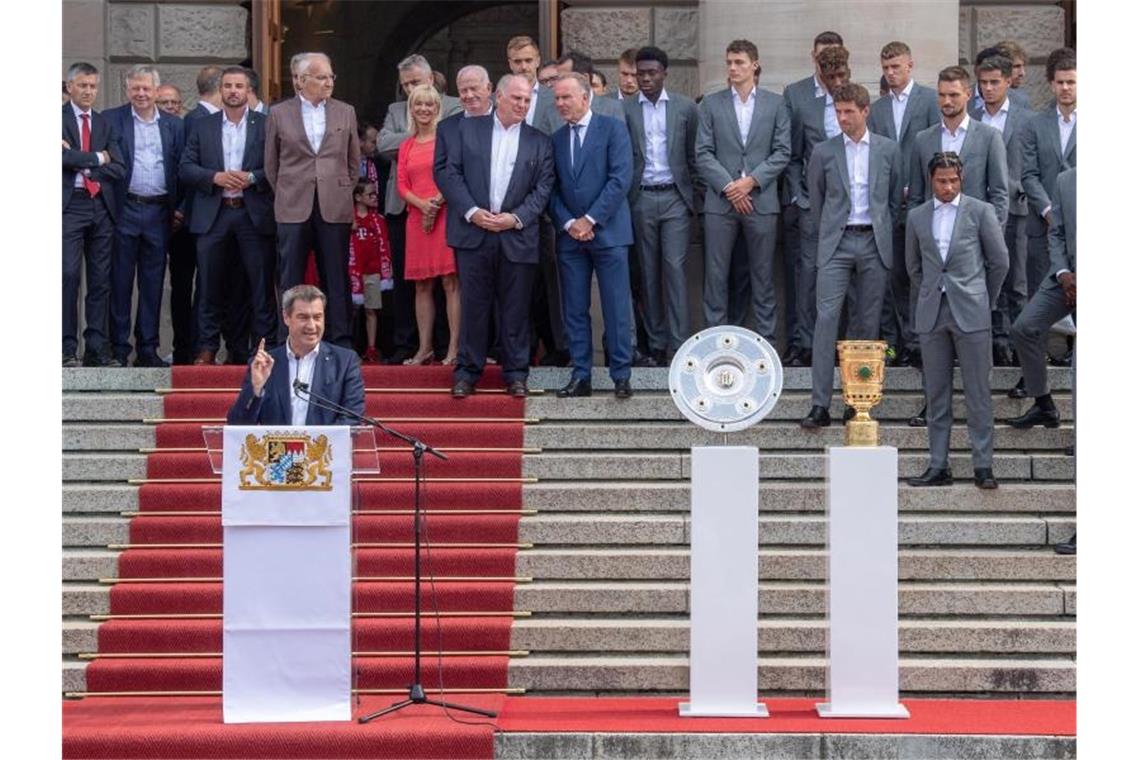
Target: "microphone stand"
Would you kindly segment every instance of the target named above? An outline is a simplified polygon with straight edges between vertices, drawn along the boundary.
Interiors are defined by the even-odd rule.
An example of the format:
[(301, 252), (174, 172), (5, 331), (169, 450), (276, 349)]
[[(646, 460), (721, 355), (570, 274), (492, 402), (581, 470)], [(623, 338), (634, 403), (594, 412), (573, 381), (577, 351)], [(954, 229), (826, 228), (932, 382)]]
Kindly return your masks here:
[(298, 395), (304, 394), (310, 402), (321, 408), (346, 416), (354, 420), (374, 427), (389, 436), (405, 442), (411, 446), (414, 464), (414, 677), (409, 689), (408, 697), (376, 712), (360, 717), (358, 723), (367, 723), (382, 716), (416, 704), (424, 704), (496, 718), (497, 712), (427, 698), (421, 679), (421, 661), (422, 657), (421, 634), (421, 587), (422, 583), (421, 562), (421, 548), (424, 519), (421, 510), (421, 492), (423, 455), (428, 452), (441, 460), (448, 460), (446, 455), (415, 437), (392, 429), (374, 418), (356, 412), (319, 395), (312, 393), (308, 384), (296, 379), (292, 387)]

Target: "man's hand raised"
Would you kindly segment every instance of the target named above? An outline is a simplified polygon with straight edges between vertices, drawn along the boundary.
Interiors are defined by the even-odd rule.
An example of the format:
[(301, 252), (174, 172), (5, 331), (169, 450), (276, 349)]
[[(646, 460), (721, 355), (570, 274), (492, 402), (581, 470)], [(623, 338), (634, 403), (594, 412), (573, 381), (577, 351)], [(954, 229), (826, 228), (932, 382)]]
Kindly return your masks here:
[(260, 398), (264, 387), (271, 373), (275, 361), (265, 349), (265, 339), (262, 338), (250, 366), (250, 372), (251, 384), (254, 396)]

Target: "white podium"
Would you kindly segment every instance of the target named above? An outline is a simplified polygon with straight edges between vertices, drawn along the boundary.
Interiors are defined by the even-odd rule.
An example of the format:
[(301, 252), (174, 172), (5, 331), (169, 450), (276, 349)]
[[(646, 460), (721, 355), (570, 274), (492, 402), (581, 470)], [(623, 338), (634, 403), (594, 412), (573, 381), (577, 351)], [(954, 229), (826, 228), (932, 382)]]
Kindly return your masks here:
[(892, 447), (854, 447), (834, 446), (827, 449), (826, 505), (828, 522), (827, 608), (828, 612), (828, 702), (816, 705), (818, 715), (825, 718), (909, 718), (909, 711), (898, 701), (898, 451)]
[(204, 430), (213, 466), (222, 473), (223, 571), (223, 719), (225, 723), (351, 720), (352, 472), (378, 472), (372, 428), (351, 429), (346, 426), (272, 427), (228, 426)]
[(690, 701), (679, 705), (679, 714), (684, 717), (768, 717), (766, 706), (758, 701), (758, 486), (759, 474), (758, 449), (744, 446), (691, 448), (691, 570), (690, 603)]

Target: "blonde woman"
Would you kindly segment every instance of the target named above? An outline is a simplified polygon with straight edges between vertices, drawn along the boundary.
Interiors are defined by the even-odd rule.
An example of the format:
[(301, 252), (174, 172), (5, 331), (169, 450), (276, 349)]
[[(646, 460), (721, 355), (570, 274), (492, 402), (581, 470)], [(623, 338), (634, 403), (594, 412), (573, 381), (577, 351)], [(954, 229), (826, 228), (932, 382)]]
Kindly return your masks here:
[(437, 128), (441, 109), (441, 95), (430, 85), (418, 85), (410, 92), (408, 98), (408, 122), (413, 134), (400, 145), (397, 161), (397, 192), (407, 203), (405, 279), (415, 282), (415, 309), (419, 340), (418, 352), (404, 363), (408, 365), (429, 364), (433, 361), (432, 333), (435, 319), (434, 282), (439, 277), (445, 294), (449, 334), (449, 344), (443, 364), (454, 364), (458, 351), (460, 308), (460, 298), (454, 253), (446, 244), (444, 202), (443, 197), (434, 181), (432, 172)]

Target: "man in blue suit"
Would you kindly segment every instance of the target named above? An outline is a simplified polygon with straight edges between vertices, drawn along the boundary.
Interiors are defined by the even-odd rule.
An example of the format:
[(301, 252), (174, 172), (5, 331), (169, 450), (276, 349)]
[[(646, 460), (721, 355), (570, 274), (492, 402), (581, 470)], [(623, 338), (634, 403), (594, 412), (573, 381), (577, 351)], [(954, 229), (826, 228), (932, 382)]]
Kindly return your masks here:
[(554, 85), (556, 108), (567, 123), (552, 135), (556, 183), (549, 207), (557, 234), (557, 252), (563, 299), (563, 316), (573, 367), (570, 382), (557, 392), (559, 397), (587, 396), (591, 394), (592, 333), (589, 313), (592, 273), (597, 275), (605, 328), (603, 337), (617, 398), (631, 397), (630, 375), (633, 356), (628, 248), (634, 240), (627, 195), (632, 179), (632, 149), (627, 129), (619, 119), (590, 112), (590, 81), (581, 73), (562, 74)]
[(305, 384), (314, 394), (361, 415), (365, 409), (365, 392), (357, 355), (351, 350), (321, 341), (324, 332), (326, 297), (317, 287), (297, 284), (282, 295), (282, 316), (288, 332), (285, 344), (267, 351), (263, 337), (242, 383), (238, 397), (227, 414), (227, 423), (242, 425), (332, 425), (353, 424), (357, 421), (351, 416), (321, 406), (306, 393), (295, 390), (297, 380)]
[(460, 119), (455, 139), (448, 137), (443, 181), (436, 180), (452, 212), (446, 231), (447, 243), (454, 249), (462, 296), (459, 356), (454, 373), (453, 398), (464, 398), (473, 394), (486, 362), (491, 307), (498, 306), (502, 372), (510, 396), (526, 397), (530, 349), (529, 305), (539, 258), (538, 220), (547, 202), (554, 179), (549, 137), (525, 123), (532, 92), (529, 82), (521, 75), (506, 75), (499, 80), (494, 114)]
[[(271, 346), (276, 345), (274, 216), (273, 195), (264, 172), (265, 134), (265, 115), (248, 108), (249, 81), (248, 70), (235, 66), (224, 70), (221, 82), (224, 111), (193, 121), (180, 167), (180, 176), (190, 193), (190, 230), (197, 238), (197, 268), (199, 273), (198, 344), (194, 364), (213, 365), (218, 350), (225, 298), (225, 281), (235, 259), (250, 284), (249, 302), (254, 319), (253, 328), (258, 337), (268, 337)], [(237, 256), (230, 257), (231, 247), (236, 248)]]
[(166, 252), (177, 188), (177, 174), (184, 138), (182, 121), (158, 109), (155, 100), (160, 80), (157, 70), (148, 64), (139, 64), (128, 70), (124, 77), (130, 102), (105, 113), (119, 139), (127, 174), (118, 182), (116, 223), (111, 272), (110, 337), (115, 358), (125, 365), (131, 352), (130, 336), (132, 299), (137, 278), (138, 296), (135, 317), (135, 366), (163, 367), (168, 364), (158, 356), (159, 324), (166, 264)]

